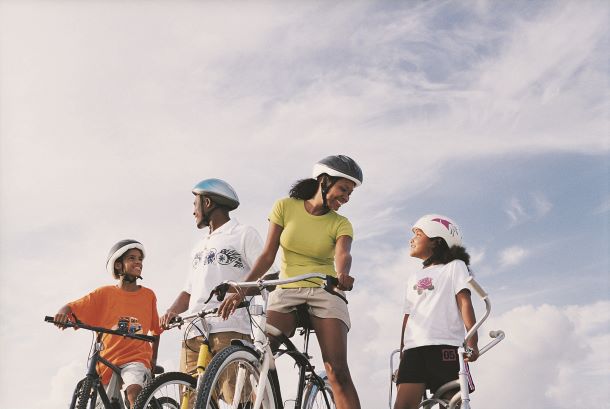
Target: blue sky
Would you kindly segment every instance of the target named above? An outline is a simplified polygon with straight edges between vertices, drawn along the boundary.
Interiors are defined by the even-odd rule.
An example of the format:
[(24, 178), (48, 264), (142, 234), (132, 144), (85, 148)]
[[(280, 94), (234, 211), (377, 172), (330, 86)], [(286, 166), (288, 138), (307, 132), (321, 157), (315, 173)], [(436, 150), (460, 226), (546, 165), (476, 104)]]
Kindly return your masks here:
[[(491, 295), (494, 310), (487, 329), (503, 328), (509, 337), (473, 367), (479, 390), (472, 396), (475, 407), (584, 407), (610, 399), (606, 386), (610, 380), (609, 219), (610, 209), (609, 166), (608, 5), (602, 1), (564, 1), (256, 2), (128, 1), (124, 2), (1, 0), (0, 13), (0, 309), (4, 318), (0, 325), (0, 407), (21, 409), (23, 396), (37, 396), (26, 408), (64, 408), (74, 383), (82, 376), (89, 345), (88, 334), (58, 331), (42, 322), (42, 317), (96, 287), (112, 283), (103, 270), (107, 249), (125, 236), (140, 239), (148, 249), (143, 284), (156, 290), (161, 312), (170, 305), (185, 279), (190, 249), (202, 233), (194, 228), (191, 187), (205, 177), (223, 177), (235, 187), (243, 204), (233, 216), (266, 234), (266, 217), (275, 199), (286, 195), (292, 181), (308, 176), (315, 160), (340, 152), (354, 157), (364, 169), (365, 182), (341, 211), (353, 221), (355, 232), (353, 273), (358, 279), (349, 301), (354, 324), (349, 340), (352, 372), (365, 409), (382, 407), (387, 397), (388, 357), (399, 341), (404, 279), (417, 264), (406, 252), (410, 226), (422, 213), (439, 212), (454, 218), (462, 227), (475, 274)], [(162, 340), (160, 362), (169, 369), (176, 367), (179, 333), (167, 333)], [(47, 355), (42, 362), (36, 356), (42, 341)]]

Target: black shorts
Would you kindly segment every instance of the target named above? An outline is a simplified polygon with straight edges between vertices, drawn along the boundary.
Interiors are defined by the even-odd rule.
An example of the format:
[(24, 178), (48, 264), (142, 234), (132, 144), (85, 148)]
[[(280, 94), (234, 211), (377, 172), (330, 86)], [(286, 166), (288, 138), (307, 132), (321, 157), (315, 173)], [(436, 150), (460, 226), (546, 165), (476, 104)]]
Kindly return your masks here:
[[(433, 393), (442, 385), (453, 380), (458, 379), (459, 369), (459, 365), (457, 347), (448, 345), (431, 345), (404, 350), (398, 371), (396, 383), (424, 383), (429, 390)], [(471, 378), (467, 362), (466, 364), (466, 371), (468, 375), (470, 392), (474, 391), (474, 385)]]

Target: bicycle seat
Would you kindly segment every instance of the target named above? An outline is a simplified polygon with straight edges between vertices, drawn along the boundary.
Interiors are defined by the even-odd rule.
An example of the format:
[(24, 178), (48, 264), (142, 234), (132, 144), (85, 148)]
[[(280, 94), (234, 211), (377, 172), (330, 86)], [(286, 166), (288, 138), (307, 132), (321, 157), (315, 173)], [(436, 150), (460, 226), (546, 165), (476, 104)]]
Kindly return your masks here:
[(301, 304), (296, 307), (296, 328), (302, 328), (305, 330), (313, 330), (307, 304)]
[(161, 366), (155, 365), (155, 367), (153, 369), (153, 374), (158, 375), (164, 373), (164, 368)]

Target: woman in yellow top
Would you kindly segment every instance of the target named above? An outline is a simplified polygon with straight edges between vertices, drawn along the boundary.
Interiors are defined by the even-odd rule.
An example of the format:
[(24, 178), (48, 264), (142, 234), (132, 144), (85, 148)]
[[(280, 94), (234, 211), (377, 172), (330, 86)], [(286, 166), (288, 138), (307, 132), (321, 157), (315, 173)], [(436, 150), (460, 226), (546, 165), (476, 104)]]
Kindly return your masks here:
[[(312, 178), (297, 181), (291, 189), (288, 198), (281, 199), (276, 202), (269, 217), (269, 230), (264, 248), (245, 281), (255, 281), (271, 268), (280, 245), (283, 249), (280, 278), (287, 278), (309, 273), (321, 273), (338, 277), (339, 290), (352, 290), (354, 279), (350, 274), (352, 257), (350, 253), (353, 235), (352, 226), (348, 219), (336, 213), (340, 207), (348, 202), (353, 189), (362, 183), (363, 178), (361, 169), (353, 159), (343, 155), (325, 157), (314, 165)], [(344, 301), (311, 283), (303, 281), (287, 285), (272, 292), (268, 301), (267, 322), (289, 336), (293, 335), (296, 325), (295, 309), (297, 305), (307, 304), (312, 325), (316, 333), (328, 377), (332, 387), (337, 409), (360, 409), (359, 399), (350, 374), (347, 362), (347, 336), (350, 326), (349, 312)], [(232, 313), (241, 296), (235, 293), (227, 298), (221, 307), (221, 312), (225, 317)]]

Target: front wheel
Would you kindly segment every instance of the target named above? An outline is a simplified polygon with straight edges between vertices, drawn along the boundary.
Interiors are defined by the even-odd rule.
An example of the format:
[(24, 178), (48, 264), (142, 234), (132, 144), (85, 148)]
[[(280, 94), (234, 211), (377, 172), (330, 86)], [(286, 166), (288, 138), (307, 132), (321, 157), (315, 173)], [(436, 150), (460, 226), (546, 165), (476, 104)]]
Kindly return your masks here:
[(83, 379), (83, 380), (79, 382), (80, 388), (77, 385), (77, 389), (75, 393), (77, 401), (77, 409), (87, 409), (87, 405), (89, 402), (89, 400), (94, 398), (97, 391), (94, 391), (94, 383), (92, 378), (87, 377)]
[(171, 409), (192, 408), (195, 395), (196, 385), (196, 380), (192, 376), (179, 372), (169, 372), (157, 376), (144, 387), (138, 396), (134, 405), (134, 409)]
[(260, 363), (258, 358), (252, 350), (242, 346), (232, 345), (216, 354), (206, 369), (198, 389), (195, 409), (251, 408), (256, 400), (257, 387), (261, 381), (266, 383), (261, 396), (261, 409), (281, 409), (281, 403), (277, 397), (275, 385), (269, 372), (266, 379), (260, 379)]
[(323, 377), (324, 385), (322, 388), (318, 383), (311, 380), (306, 383), (303, 401), (303, 409), (334, 409), (336, 408), (334, 400), (334, 396), (330, 385), (326, 376)]

